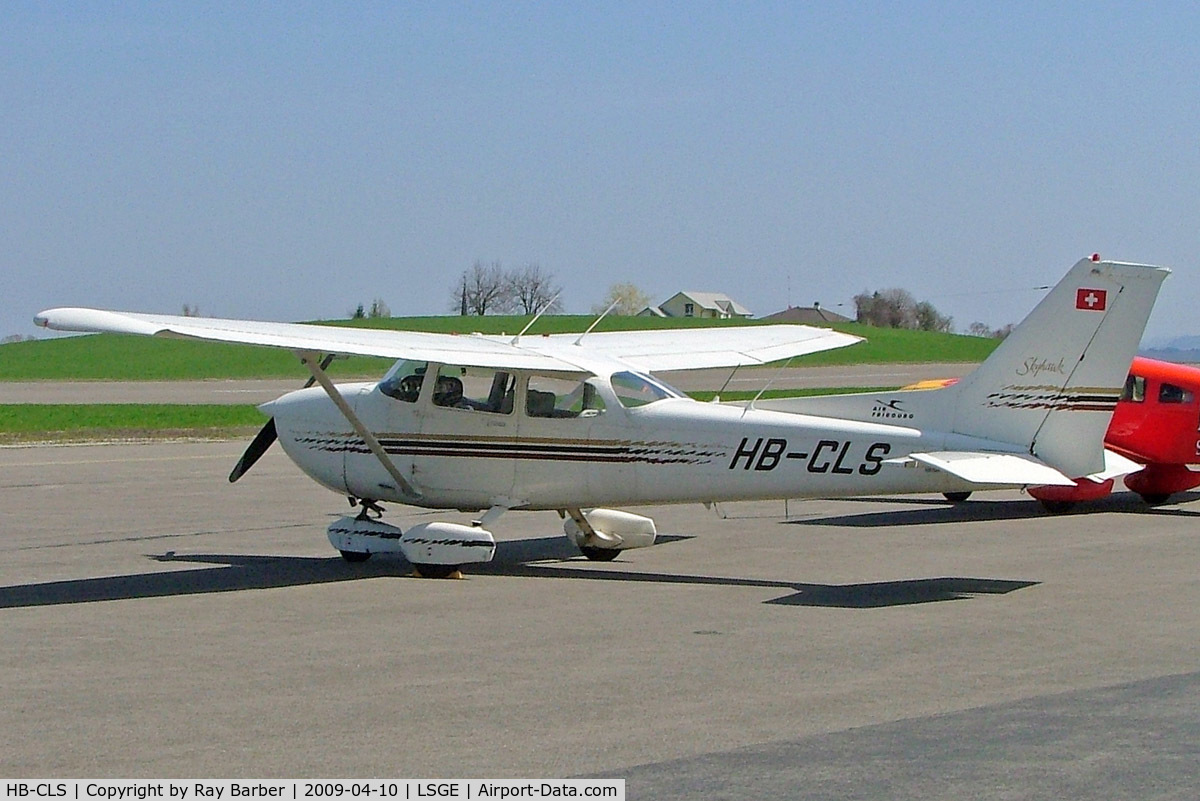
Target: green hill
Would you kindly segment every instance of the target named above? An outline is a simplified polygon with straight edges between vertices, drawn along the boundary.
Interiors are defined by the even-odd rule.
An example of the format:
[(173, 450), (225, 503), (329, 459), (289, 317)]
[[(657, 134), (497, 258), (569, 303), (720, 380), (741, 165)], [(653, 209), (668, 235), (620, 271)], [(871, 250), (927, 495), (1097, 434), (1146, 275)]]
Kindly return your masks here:
[[(131, 336), (105, 334), (0, 344), (0, 380), (182, 380), (240, 378), (287, 378), (307, 375), (292, 354), (281, 349)], [(911, 362), (981, 362), (998, 344), (996, 340), (960, 335), (878, 328), (855, 324), (838, 324), (835, 329), (869, 338), (866, 343), (798, 358), (795, 365), (824, 365)], [(450, 333), (517, 334), (531, 318), (510, 316), (480, 317), (440, 316), (338, 321), (329, 324)], [(596, 330), (603, 331), (747, 324), (741, 321), (688, 320), (626, 317), (609, 317)], [(391, 360), (356, 357), (336, 360), (329, 370), (333, 376), (379, 376), (391, 365)], [(560, 315), (540, 318), (529, 334), (581, 332), (594, 321), (590, 315)]]

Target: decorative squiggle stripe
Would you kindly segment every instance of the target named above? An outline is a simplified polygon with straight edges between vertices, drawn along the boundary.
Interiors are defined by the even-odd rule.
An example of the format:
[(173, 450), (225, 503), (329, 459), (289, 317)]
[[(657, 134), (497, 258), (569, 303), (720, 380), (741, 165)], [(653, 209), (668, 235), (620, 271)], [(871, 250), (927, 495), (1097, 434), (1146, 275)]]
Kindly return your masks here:
[(449, 539), (412, 538), (404, 541), (407, 545), (435, 545), (469, 547), (478, 547), (490, 550), (494, 549), (494, 543), (481, 540)]
[(1080, 387), (1065, 391), (1042, 385), (1037, 386), (1010, 386), (988, 395), (986, 405), (993, 408), (1028, 409), (1039, 409), (1055, 411), (1095, 411), (1112, 412), (1116, 407), (1122, 391), (1118, 388)]
[(355, 535), (378, 538), (388, 540), (399, 540), (402, 534), (400, 530), (390, 531), (364, 530), (352, 527), (336, 526), (331, 525), (328, 530), (331, 534)]

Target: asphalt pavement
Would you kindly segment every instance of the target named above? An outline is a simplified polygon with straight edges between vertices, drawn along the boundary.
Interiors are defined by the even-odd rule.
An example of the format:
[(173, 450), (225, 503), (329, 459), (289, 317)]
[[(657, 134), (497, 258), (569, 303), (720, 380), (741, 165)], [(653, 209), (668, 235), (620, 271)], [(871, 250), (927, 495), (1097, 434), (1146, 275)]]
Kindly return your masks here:
[[(315, 486), (275, 448), (236, 486), (224, 480), (244, 442), (0, 448), (0, 773), (8, 778), (223, 777), (547, 778), (592, 775), (626, 777), (629, 799), (754, 798), (1194, 798), (1200, 795), (1200, 551), (1198, 494), (1152, 511), (1126, 492), (1070, 516), (1051, 516), (1016, 491), (984, 494), (956, 507), (935, 496), (651, 508), (661, 543), (603, 564), (586, 561), (566, 542), (555, 514), (509, 512), (491, 527), (500, 541), (495, 561), (456, 580), (418, 580), (400, 558), (345, 564), (326, 543), (324, 526), (349, 510), (344, 500)], [(387, 519), (400, 525), (466, 516), (393, 507)]]

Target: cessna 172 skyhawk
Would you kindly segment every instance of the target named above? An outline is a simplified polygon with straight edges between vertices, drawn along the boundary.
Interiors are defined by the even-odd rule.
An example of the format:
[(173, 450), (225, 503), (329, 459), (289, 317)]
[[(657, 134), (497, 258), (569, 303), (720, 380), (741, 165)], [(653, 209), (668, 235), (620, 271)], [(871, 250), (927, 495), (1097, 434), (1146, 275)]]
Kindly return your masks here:
[[(733, 405), (693, 401), (651, 375), (656, 371), (759, 364), (855, 343), (856, 337), (804, 326), (755, 326), (698, 330), (589, 333), (546, 336), (466, 336), (153, 315), (70, 308), (44, 311), (35, 322), (57, 330), (108, 332), (265, 345), (294, 350), (320, 386), (295, 391), (261, 407), (271, 418), (229, 478), (236, 481), (277, 437), (288, 455), (310, 478), (361, 505), (362, 513), (330, 525), (329, 541), (351, 562), (382, 552), (401, 552), (423, 576), (445, 576), (464, 564), (490, 561), (496, 544), (487, 526), (507, 509), (559, 510), (566, 533), (589, 559), (611, 559), (621, 551), (654, 543), (653, 520), (607, 506), (926, 492), (956, 492), (1027, 485), (1074, 485), (1073, 477), (1101, 480), (1138, 467), (1103, 449), (1103, 436), (1161, 283), (1169, 269), (1082, 259), (980, 368), (955, 385), (935, 391), (882, 393), (831, 400), (812, 398)], [(400, 359), (380, 382), (333, 385), (324, 370), (323, 354), (373, 355)], [(473, 526), (442, 522), (422, 523), (403, 530), (379, 520), (379, 501), (483, 513)]]

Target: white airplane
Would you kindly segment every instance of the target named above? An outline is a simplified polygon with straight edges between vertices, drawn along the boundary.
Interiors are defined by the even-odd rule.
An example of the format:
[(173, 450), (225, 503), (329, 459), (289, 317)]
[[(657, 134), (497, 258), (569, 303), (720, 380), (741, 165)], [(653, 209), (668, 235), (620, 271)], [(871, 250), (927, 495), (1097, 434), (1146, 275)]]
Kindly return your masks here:
[[(652, 519), (608, 507), (629, 505), (930, 492), (947, 493), (1103, 479), (1137, 467), (1103, 448), (1103, 436), (1167, 268), (1082, 259), (979, 368), (955, 385), (940, 390), (762, 401), (736, 405), (693, 401), (653, 376), (654, 371), (760, 364), (855, 343), (860, 338), (806, 326), (755, 326), (693, 330), (503, 337), (454, 335), (141, 314), (74, 308), (46, 310), (34, 318), (38, 325), (64, 331), (108, 332), (274, 346), (294, 351), (320, 386), (298, 390), (260, 407), (271, 418), (229, 477), (235, 482), (277, 437), (288, 456), (313, 479), (362, 508), (328, 527), (329, 541), (349, 562), (400, 551), (422, 576), (448, 576), (465, 564), (491, 561), (496, 544), (487, 526), (507, 510), (559, 510), (566, 534), (589, 559), (608, 560), (627, 549), (652, 545), (657, 531)], [(400, 359), (380, 382), (333, 385), (321, 360), (334, 354), (381, 356)], [(483, 513), (473, 526), (433, 521), (402, 529), (380, 521), (380, 501)]]

